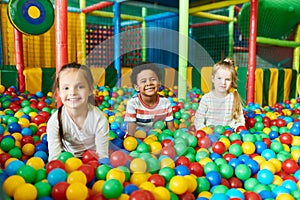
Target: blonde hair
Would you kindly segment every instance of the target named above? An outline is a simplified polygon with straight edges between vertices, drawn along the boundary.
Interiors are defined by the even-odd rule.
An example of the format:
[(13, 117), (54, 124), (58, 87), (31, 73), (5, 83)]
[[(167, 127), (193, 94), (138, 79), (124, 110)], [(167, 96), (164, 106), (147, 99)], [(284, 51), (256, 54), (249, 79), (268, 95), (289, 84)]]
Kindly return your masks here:
[(237, 72), (235, 69), (235, 64), (233, 59), (229, 58), (225, 58), (225, 59), (220, 61), (213, 66), (212, 75), (214, 77), (216, 73), (219, 69), (223, 69), (228, 70), (231, 74), (232, 81), (231, 83), (231, 87), (229, 91), (229, 92), (233, 92), (234, 98), (233, 106), (232, 111), (232, 118), (236, 120), (237, 120), (240, 112), (241, 112), (241, 108), (242, 102), (241, 98), (237, 90), (237, 80), (238, 82)]

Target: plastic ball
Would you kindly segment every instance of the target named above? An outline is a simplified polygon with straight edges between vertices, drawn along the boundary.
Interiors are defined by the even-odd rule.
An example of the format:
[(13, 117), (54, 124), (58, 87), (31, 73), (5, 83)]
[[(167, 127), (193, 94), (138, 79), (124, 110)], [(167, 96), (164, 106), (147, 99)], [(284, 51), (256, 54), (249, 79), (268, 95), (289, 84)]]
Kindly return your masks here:
[(139, 158), (136, 158), (132, 160), (130, 164), (130, 170), (133, 172), (138, 172), (142, 173), (146, 172), (147, 168), (147, 164), (146, 163), (143, 159)]
[(142, 199), (147, 200), (154, 200), (154, 196), (153, 195), (150, 191), (144, 190), (136, 190), (132, 192), (130, 196), (130, 200), (138, 200)]
[(221, 182), (221, 178), (222, 178), (220, 174), (221, 173), (219, 173), (216, 171), (208, 171), (210, 172), (206, 173), (206, 177), (209, 182), (211, 186), (219, 185)]
[(137, 139), (131, 136), (127, 137), (126, 137), (123, 142), (123, 144), (124, 148), (128, 151), (132, 151), (135, 150), (138, 144), (137, 140), (135, 140)]
[(34, 185), (37, 191), (37, 197), (39, 198), (48, 197), (52, 194), (51, 193), (52, 188), (50, 184), (46, 182), (38, 182)]
[(72, 153), (68, 152), (64, 152), (60, 153), (60, 154), (58, 158), (58, 160), (62, 161), (64, 163), (70, 158), (74, 157)]
[(99, 159), (97, 153), (95, 151), (91, 150), (87, 150), (83, 153), (82, 157), (82, 161), (83, 163), (87, 163), (93, 160), (99, 161), (97, 160)]
[(292, 159), (286, 159), (282, 164), (282, 169), (289, 174), (294, 174), (298, 169), (298, 165), (296, 161)]
[(127, 156), (124, 152), (124, 151), (119, 150), (114, 152), (110, 155), (110, 162), (113, 167), (124, 166), (126, 165), (127, 161)]
[(190, 173), (189, 168), (187, 166), (183, 165), (179, 165), (175, 167), (175, 175), (183, 176), (191, 174)]
[(7, 165), (7, 166), (5, 170), (6, 174), (9, 176), (16, 175), (16, 174), (18, 170), (21, 166), (25, 165), (24, 162), (23, 162), (19, 160), (15, 160), (11, 162)]
[(52, 186), (53, 186), (58, 183), (61, 182), (65, 182), (67, 180), (67, 176), (68, 176), (66, 172), (62, 169), (60, 168), (56, 168), (52, 170), (51, 170), (48, 175), (48, 183)]
[(185, 178), (181, 176), (175, 176), (171, 178), (169, 185), (170, 185), (170, 189), (173, 193), (178, 194), (182, 194), (186, 192), (188, 188), (187, 183)]
[(10, 137), (5, 137), (7, 138), (4, 138), (1, 140), (0, 147), (3, 151), (7, 152), (11, 150), (11, 149), (15, 147), (15, 142), (14, 138)]
[(71, 184), (73, 183), (77, 183), (75, 182), (81, 183), (85, 185), (87, 183), (87, 179), (85, 174), (81, 171), (77, 170), (76, 171), (72, 171), (68, 176), (67, 179), (67, 183)]
[(122, 185), (118, 180), (114, 179), (110, 179), (106, 181), (103, 186), (102, 190), (103, 194), (105, 197), (106, 198), (110, 199), (111, 198), (116, 198), (120, 197), (121, 193), (122, 195), (123, 187)]
[(33, 183), (35, 180), (36, 174), (36, 170), (32, 167), (28, 165), (24, 165), (20, 167), (19, 168), (17, 171), (17, 175), (21, 176), (25, 179), (26, 183)]
[(246, 179), (250, 178), (251, 174), (251, 171), (249, 167), (248, 166), (244, 164), (242, 164), (238, 165), (235, 169), (235, 173), (236, 177), (242, 180), (248, 180)]
[(122, 185), (125, 181), (125, 175), (124, 171), (120, 170), (122, 169), (116, 168), (112, 168), (114, 169), (109, 170), (106, 176), (106, 180), (113, 179), (115, 179), (118, 180)]
[(151, 191), (154, 197), (154, 199), (161, 200), (166, 199), (170, 199), (170, 193), (168, 189), (164, 187), (160, 186), (156, 187)]
[(98, 180), (93, 184), (92, 189), (93, 193), (96, 194), (102, 194), (102, 189), (105, 182), (104, 180)]
[(165, 123), (162, 121), (156, 121), (154, 124), (154, 128), (156, 128), (162, 130), (165, 128)]
[(267, 185), (272, 183), (274, 179), (274, 176), (272, 172), (266, 169), (264, 169), (260, 170), (257, 174), (257, 178), (260, 183), (265, 184)]
[(36, 170), (44, 168), (45, 164), (43, 160), (41, 158), (37, 157), (32, 157), (28, 159), (26, 163), (26, 165), (28, 165), (32, 167)]
[(223, 142), (218, 141), (216, 142), (212, 145), (212, 151), (215, 153), (219, 154), (223, 154), (225, 152), (226, 148)]
[(68, 200), (85, 199), (88, 197), (88, 190), (85, 184), (84, 184), (80, 182), (75, 182), (71, 184), (70, 184), (67, 189), (66, 192), (66, 196)]
[(96, 170), (96, 178), (99, 180), (106, 180), (106, 178), (108, 171), (112, 169), (109, 165), (105, 164), (103, 164), (99, 166)]
[(19, 187), (15, 189), (13, 197), (15, 198), (13, 199), (18, 199), (35, 200), (37, 197), (37, 190), (35, 186), (29, 183), (26, 183), (19, 186)]
[(18, 175), (12, 175), (10, 176), (6, 179), (4, 181), (2, 187), (4, 191), (8, 196), (13, 197), (15, 190), (21, 186), (22, 185), (26, 183), (24, 178)]
[(73, 171), (78, 169), (83, 163), (81, 159), (80, 161), (80, 159), (75, 157), (73, 157), (69, 158), (67, 161), (66, 159), (65, 166), (66, 172), (69, 173)]

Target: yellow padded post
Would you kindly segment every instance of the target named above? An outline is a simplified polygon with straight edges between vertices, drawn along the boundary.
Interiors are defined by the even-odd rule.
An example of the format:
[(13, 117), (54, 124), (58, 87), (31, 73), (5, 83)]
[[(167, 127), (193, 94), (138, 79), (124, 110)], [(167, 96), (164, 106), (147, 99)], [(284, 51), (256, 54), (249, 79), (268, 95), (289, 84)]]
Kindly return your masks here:
[(270, 77), (269, 94), (269, 100), (268, 105), (272, 105), (271, 106), (276, 104), (277, 100), (277, 96), (278, 80), (278, 69), (274, 68), (270, 68)]
[(42, 90), (42, 69), (40, 68), (28, 68), (23, 71), (23, 73), (25, 77), (25, 90), (29, 91), (29, 92), (34, 94), (35, 93)]
[(257, 68), (255, 72), (255, 95), (254, 99), (255, 103), (257, 103), (261, 105), (262, 105), (263, 95), (263, 69), (259, 68)]

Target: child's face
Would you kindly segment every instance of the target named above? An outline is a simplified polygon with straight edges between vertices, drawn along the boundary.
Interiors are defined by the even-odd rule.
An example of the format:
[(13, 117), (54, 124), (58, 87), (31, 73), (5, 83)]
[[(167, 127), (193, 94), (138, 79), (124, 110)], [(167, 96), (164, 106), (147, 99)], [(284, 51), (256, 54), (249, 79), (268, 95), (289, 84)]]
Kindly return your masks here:
[(88, 99), (88, 97), (92, 94), (92, 90), (89, 86), (87, 81), (82, 71), (77, 69), (66, 69), (60, 73), (59, 78), (59, 94), (63, 104), (68, 108), (66, 109), (82, 108), (87, 105)]
[(158, 77), (154, 71), (150, 70), (142, 70), (137, 76), (137, 85), (136, 83), (135, 88), (141, 95), (148, 96), (152, 96), (156, 95), (161, 85), (159, 80)]
[(228, 93), (228, 92), (231, 87), (232, 82), (232, 78), (231, 74), (229, 70), (224, 69), (220, 68), (212, 78), (212, 81), (214, 85), (215, 91), (218, 94), (223, 95)]

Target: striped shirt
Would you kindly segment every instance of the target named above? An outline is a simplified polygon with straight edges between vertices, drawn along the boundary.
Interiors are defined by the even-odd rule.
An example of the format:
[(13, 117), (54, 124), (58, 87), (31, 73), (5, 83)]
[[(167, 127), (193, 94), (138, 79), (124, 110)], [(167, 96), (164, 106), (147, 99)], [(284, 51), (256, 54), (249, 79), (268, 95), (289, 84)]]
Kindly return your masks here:
[(232, 112), (234, 97), (233, 93), (230, 92), (228, 95), (223, 98), (217, 97), (212, 93), (214, 92), (209, 92), (202, 97), (195, 115), (194, 125), (195, 125), (196, 130), (200, 130), (202, 128), (206, 126), (212, 125), (216, 126), (217, 125), (227, 126), (227, 125), (233, 128), (236, 128), (241, 125), (245, 125), (245, 120), (241, 107), (241, 112), (240, 112), (237, 120), (232, 119)]
[(148, 128), (152, 128), (154, 123), (159, 120), (161, 121), (168, 122), (173, 120), (173, 116), (171, 104), (169, 100), (165, 97), (158, 95), (157, 101), (154, 105), (150, 107), (145, 104), (141, 98), (139, 94), (138, 94), (136, 95), (135, 95), (129, 100), (127, 104), (125, 117), (124, 121), (127, 122), (135, 122), (137, 126), (137, 128), (139, 127)]

